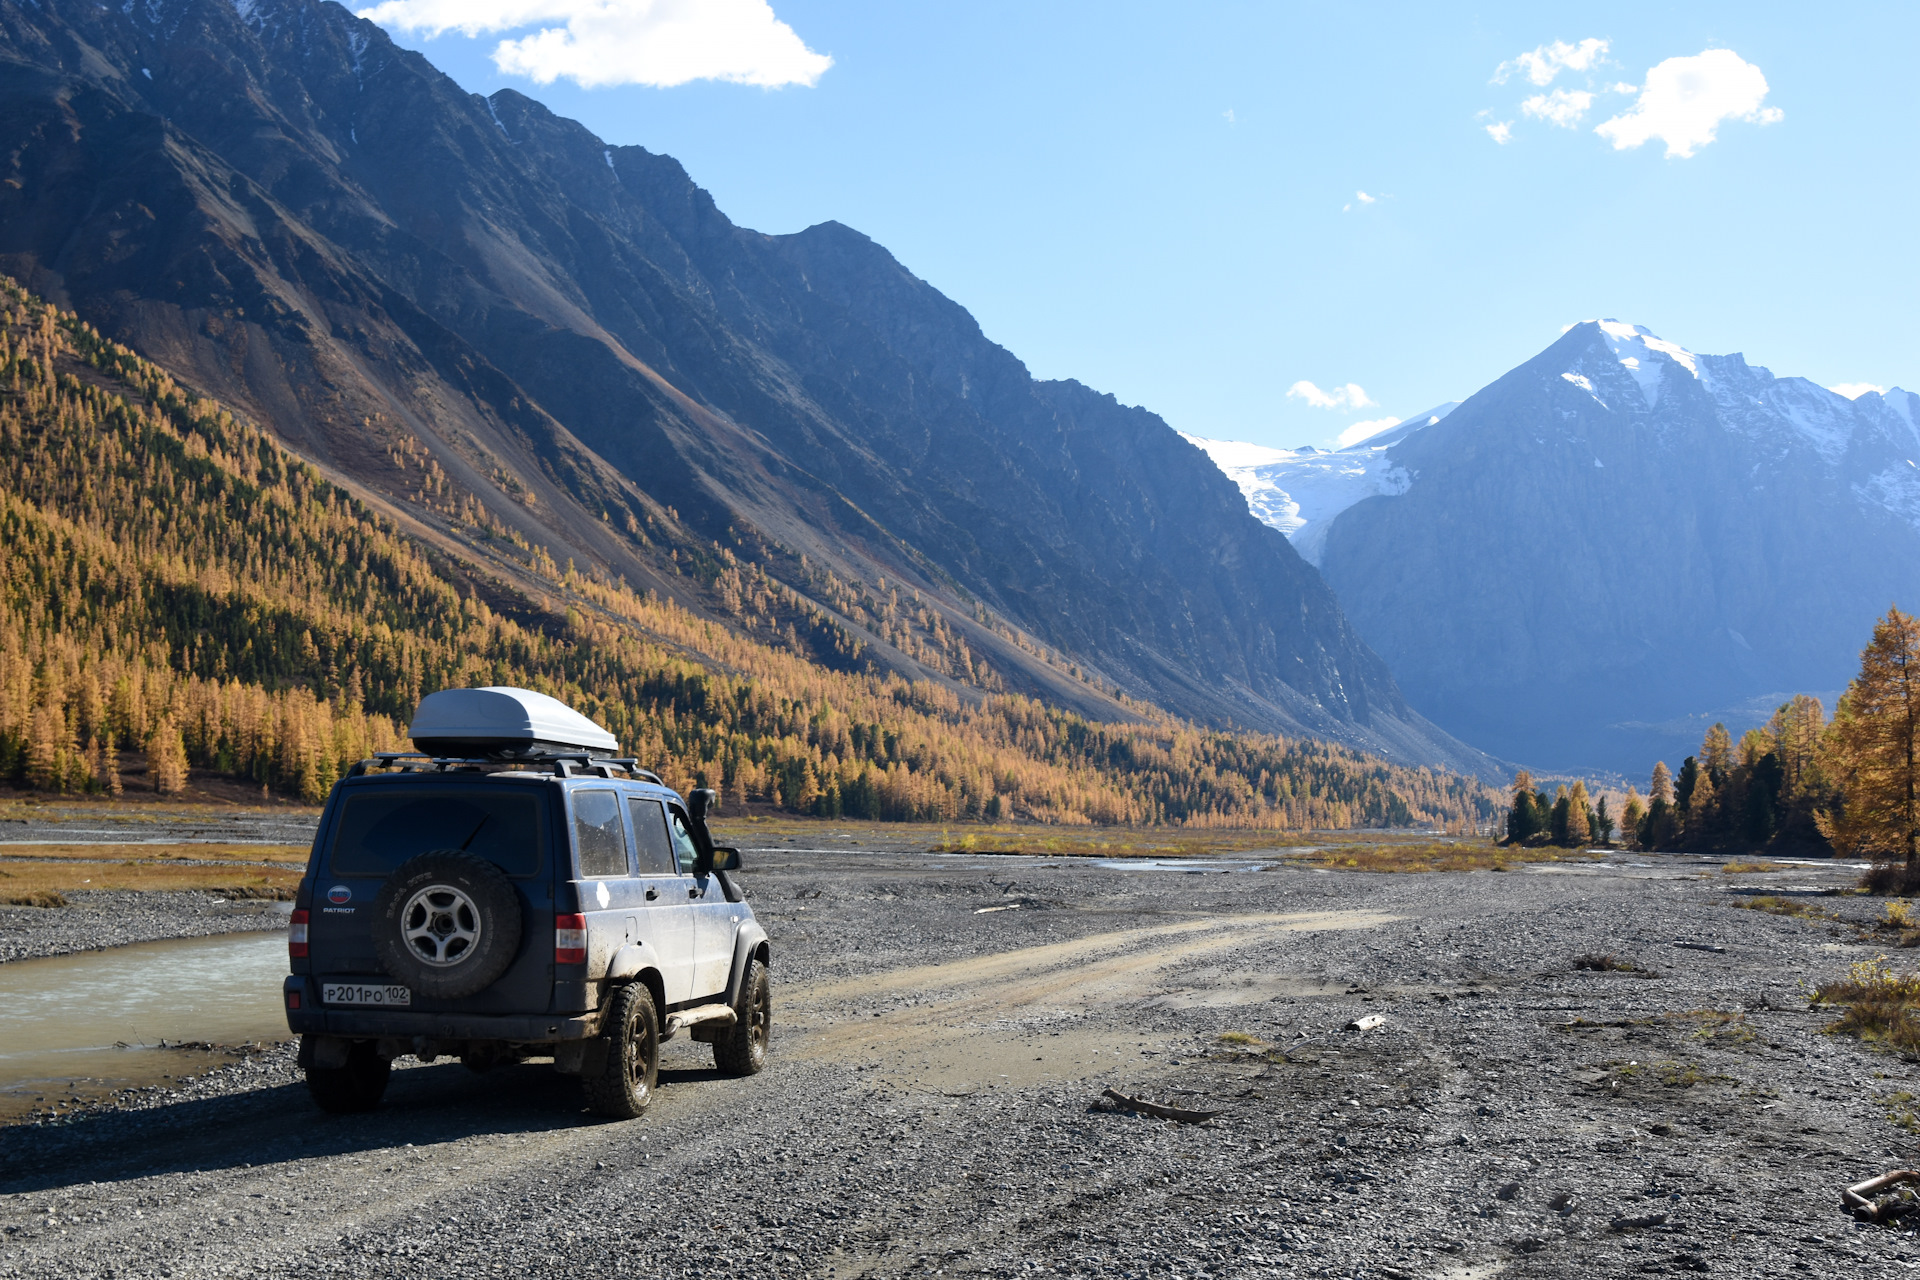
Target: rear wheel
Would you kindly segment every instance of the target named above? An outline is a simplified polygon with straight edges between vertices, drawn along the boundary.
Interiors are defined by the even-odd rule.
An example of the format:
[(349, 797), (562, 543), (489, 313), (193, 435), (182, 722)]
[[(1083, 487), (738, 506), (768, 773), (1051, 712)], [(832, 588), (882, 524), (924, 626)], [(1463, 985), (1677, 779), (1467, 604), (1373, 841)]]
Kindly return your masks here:
[(381, 1101), (391, 1073), (390, 1060), (379, 1056), (372, 1044), (361, 1042), (350, 1045), (346, 1064), (338, 1068), (309, 1067), (306, 1072), (307, 1085), (315, 1101), (324, 1111), (337, 1114), (359, 1113), (373, 1110)]
[(658, 1011), (649, 988), (637, 982), (622, 987), (613, 997), (600, 1032), (605, 1044), (604, 1067), (597, 1073), (581, 1077), (588, 1108), (599, 1114), (622, 1119), (638, 1118), (651, 1102), (657, 1083), (660, 1043)]
[(721, 1071), (738, 1076), (756, 1074), (765, 1067), (769, 1043), (771, 1007), (769, 975), (765, 964), (756, 957), (749, 960), (735, 1022), (714, 1043), (715, 1064)]

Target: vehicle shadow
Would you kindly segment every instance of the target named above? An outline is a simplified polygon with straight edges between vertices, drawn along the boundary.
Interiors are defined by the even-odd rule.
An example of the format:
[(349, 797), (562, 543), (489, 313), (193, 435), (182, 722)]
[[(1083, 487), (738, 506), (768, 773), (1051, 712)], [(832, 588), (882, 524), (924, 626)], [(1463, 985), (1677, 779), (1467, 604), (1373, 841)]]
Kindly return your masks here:
[[(212, 1171), (441, 1143), (474, 1136), (540, 1133), (602, 1122), (584, 1109), (579, 1083), (542, 1064), (510, 1065), (479, 1076), (453, 1061), (395, 1071), (381, 1107), (363, 1115), (331, 1116), (317, 1109), (303, 1083), (282, 1083), (222, 1096), (182, 1100), (148, 1108), (91, 1113), (53, 1124), (0, 1127), (0, 1194), (32, 1193), (81, 1183), (122, 1181), (171, 1173)], [(663, 1083), (703, 1079), (717, 1072), (677, 1071), (663, 1074)]]

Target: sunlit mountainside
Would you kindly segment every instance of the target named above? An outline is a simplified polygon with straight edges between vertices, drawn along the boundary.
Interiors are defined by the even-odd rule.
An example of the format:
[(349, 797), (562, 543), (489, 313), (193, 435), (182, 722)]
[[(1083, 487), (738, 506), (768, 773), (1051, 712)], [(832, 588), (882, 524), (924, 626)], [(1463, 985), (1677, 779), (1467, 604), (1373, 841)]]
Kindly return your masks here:
[[(118, 787), (123, 764), (164, 786), (173, 761), (317, 799), (349, 763), (376, 749), (404, 748), (404, 725), (420, 695), (445, 686), (508, 683), (540, 688), (583, 708), (676, 783), (717, 786), (727, 799), (822, 814), (877, 818), (1020, 817), (1052, 822), (1219, 823), (1273, 827), (1484, 823), (1494, 799), (1472, 778), (1395, 766), (1322, 742), (1199, 729), (1142, 704), (1121, 722), (1099, 723), (1021, 695), (907, 679), (865, 661), (861, 640), (822, 611), (717, 547), (710, 552), (720, 590), (735, 595), (743, 623), (728, 628), (597, 571), (561, 565), (471, 504), (450, 515), (467, 540), (451, 542), (403, 525), (351, 485), (330, 478), (215, 402), (189, 393), (163, 371), (7, 282), (0, 312), (0, 769), (14, 783), (70, 793)], [(875, 611), (877, 626), (913, 608), (908, 592), (846, 605)], [(801, 631), (837, 662), (810, 661)]]

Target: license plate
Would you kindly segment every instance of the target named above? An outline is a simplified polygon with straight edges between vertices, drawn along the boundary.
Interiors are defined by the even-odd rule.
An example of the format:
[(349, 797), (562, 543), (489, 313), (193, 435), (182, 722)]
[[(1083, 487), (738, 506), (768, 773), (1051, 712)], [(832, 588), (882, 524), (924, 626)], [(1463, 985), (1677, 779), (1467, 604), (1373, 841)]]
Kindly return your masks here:
[(323, 1001), (330, 1005), (349, 1005), (383, 1007), (405, 1007), (411, 1004), (411, 990), (405, 986), (343, 983), (324, 983), (323, 988)]

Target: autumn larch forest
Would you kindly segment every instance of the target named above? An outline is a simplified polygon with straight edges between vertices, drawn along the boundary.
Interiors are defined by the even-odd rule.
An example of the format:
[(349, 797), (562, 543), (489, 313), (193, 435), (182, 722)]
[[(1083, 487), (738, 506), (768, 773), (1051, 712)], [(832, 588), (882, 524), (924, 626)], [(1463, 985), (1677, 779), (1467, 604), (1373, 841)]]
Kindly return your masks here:
[[(179, 793), (195, 769), (317, 803), (354, 760), (405, 747), (404, 726), (421, 695), (445, 687), (511, 683), (550, 693), (590, 714), (672, 783), (717, 787), (726, 802), (771, 804), (796, 813), (888, 820), (1012, 820), (1296, 829), (1410, 826), (1481, 830), (1497, 816), (1499, 798), (1470, 777), (1391, 765), (1335, 744), (1201, 728), (1141, 705), (1136, 723), (1095, 723), (1001, 688), (987, 665), (933, 636), (926, 655), (965, 679), (959, 688), (812, 662), (793, 627), (729, 628), (523, 545), (521, 559), (547, 592), (542, 601), (423, 546), (267, 435), (76, 319), (5, 281), (0, 307), (0, 779), (42, 792), (120, 794), (133, 773), (142, 789)], [(750, 614), (786, 590), (718, 545), (700, 560), (716, 591)], [(897, 591), (835, 581), (850, 600), (873, 600), (876, 625), (891, 626)], [(448, 498), (454, 515), (505, 541), (479, 504)], [(858, 637), (839, 637), (839, 653), (858, 657)]]

